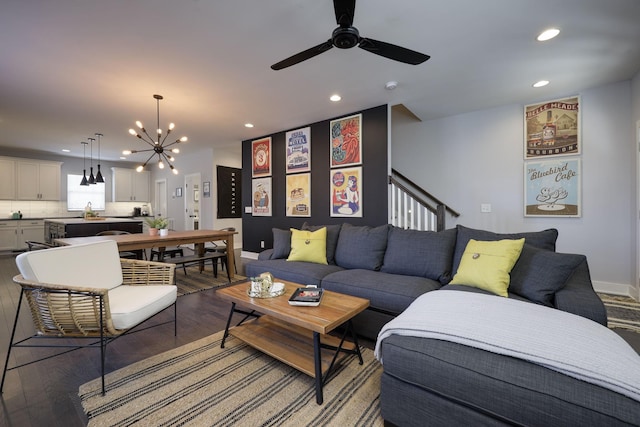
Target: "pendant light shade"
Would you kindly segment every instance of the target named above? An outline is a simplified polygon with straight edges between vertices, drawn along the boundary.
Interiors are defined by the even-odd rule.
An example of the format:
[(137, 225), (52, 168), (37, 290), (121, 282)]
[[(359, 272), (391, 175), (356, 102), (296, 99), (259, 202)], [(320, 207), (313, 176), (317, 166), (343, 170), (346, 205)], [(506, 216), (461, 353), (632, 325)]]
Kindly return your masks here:
[(88, 179), (88, 183), (92, 185), (96, 183), (95, 178), (93, 172), (92, 159), (93, 161), (92, 154), (93, 142), (96, 138), (88, 138), (90, 141), (90, 175)]
[(100, 155), (101, 137), (104, 135), (100, 133), (95, 133), (95, 134), (98, 139), (98, 156), (97, 173), (95, 177), (95, 182), (98, 183), (103, 183), (105, 182), (103, 176), (101, 172), (100, 159)]
[(86, 148), (87, 142), (84, 141), (80, 143), (83, 144), (83, 177), (80, 184), (82, 186), (87, 186), (89, 185), (86, 174)]

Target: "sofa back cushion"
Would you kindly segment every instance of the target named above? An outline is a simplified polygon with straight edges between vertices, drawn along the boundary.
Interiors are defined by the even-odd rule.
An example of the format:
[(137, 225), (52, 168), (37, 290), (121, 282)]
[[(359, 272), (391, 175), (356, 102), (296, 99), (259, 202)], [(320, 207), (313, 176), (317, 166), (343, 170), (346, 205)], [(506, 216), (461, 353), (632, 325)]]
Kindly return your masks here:
[(494, 241), (508, 239), (516, 240), (521, 238), (525, 238), (525, 244), (546, 250), (555, 251), (555, 246), (558, 235), (557, 229), (547, 229), (542, 231), (536, 232), (508, 233), (496, 233), (484, 230), (468, 228), (461, 225), (457, 225), (457, 232), (456, 243), (453, 262), (453, 273), (455, 274), (459, 266), (462, 255), (470, 239), (481, 241)]
[(382, 266), (387, 244), (387, 237), (389, 226), (386, 224), (378, 227), (362, 226), (356, 226), (347, 223), (343, 224), (340, 232), (335, 254), (335, 261), (338, 266), (348, 269), (356, 269), (379, 270)]
[(16, 263), (19, 270), (25, 279), (37, 282), (64, 285), (70, 288), (77, 287), (88, 287), (106, 289), (111, 289), (121, 285), (123, 280), (118, 248), (115, 241), (110, 240), (102, 242), (64, 246), (48, 249), (21, 253), (16, 258)]
[(443, 284), (448, 283), (451, 279), (452, 258), (456, 242), (456, 229), (450, 229), (439, 232), (429, 231), (407, 230), (395, 227), (391, 227), (388, 234), (387, 246), (381, 271), (387, 273), (423, 277), (438, 281)]

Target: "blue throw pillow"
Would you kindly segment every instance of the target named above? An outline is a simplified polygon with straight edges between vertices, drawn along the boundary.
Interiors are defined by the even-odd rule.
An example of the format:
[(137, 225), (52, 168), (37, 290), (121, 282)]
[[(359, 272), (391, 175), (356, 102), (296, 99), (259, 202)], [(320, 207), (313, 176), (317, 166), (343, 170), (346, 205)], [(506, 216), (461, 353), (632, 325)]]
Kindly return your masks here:
[(511, 271), (511, 278), (508, 291), (515, 294), (526, 298), (534, 302), (548, 306), (553, 306), (555, 294), (563, 288), (569, 278), (581, 263), (586, 261), (585, 255), (559, 253), (534, 247), (529, 244), (525, 244), (518, 260)]
[(558, 235), (558, 229), (549, 229), (537, 232), (507, 233), (498, 233), (482, 230), (468, 228), (461, 225), (457, 225), (457, 235), (453, 263), (453, 267), (452, 271), (455, 273), (459, 266), (462, 255), (470, 239), (481, 241), (494, 241), (507, 239), (516, 240), (521, 238), (525, 238), (525, 244), (551, 251), (555, 251), (555, 245)]
[(382, 265), (387, 243), (388, 225), (384, 225), (376, 227), (364, 226), (356, 226), (346, 223), (342, 225), (335, 254), (335, 261), (338, 266), (349, 269), (364, 269), (376, 271), (380, 269)]
[(387, 246), (381, 271), (392, 274), (424, 277), (438, 281), (443, 284), (448, 283), (452, 278), (451, 270), (453, 253), (456, 241), (456, 229), (445, 230), (440, 232), (430, 231), (407, 230), (391, 226), (388, 236)]
[(274, 228), (272, 229), (273, 235), (273, 253), (270, 259), (284, 259), (288, 258), (291, 250), (291, 231)]

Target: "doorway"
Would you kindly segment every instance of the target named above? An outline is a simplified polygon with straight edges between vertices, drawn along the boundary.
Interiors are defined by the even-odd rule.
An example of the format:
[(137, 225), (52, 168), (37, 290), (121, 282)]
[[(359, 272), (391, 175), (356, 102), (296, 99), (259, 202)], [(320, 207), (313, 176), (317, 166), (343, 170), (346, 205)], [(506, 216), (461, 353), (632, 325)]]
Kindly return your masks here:
[(201, 185), (200, 183), (201, 177), (200, 173), (195, 173), (193, 174), (185, 175), (185, 192), (184, 196), (185, 210), (185, 219), (184, 230), (196, 230), (200, 228), (200, 209)]
[(166, 179), (155, 180), (154, 202), (153, 211), (153, 216), (160, 216), (167, 217), (167, 183)]

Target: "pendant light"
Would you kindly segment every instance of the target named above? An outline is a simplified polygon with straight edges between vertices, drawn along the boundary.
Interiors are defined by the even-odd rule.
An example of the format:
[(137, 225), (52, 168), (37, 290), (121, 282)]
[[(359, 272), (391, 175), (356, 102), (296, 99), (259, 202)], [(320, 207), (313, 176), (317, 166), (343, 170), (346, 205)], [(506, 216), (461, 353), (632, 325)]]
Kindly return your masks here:
[(83, 144), (83, 177), (80, 184), (82, 186), (88, 186), (89, 184), (86, 175), (86, 146), (88, 143), (84, 141), (80, 143)]
[(92, 160), (93, 161), (92, 155), (93, 141), (96, 139), (94, 138), (87, 138), (91, 141), (90, 150), (90, 175), (88, 179), (88, 183), (92, 185), (95, 184), (96, 184), (95, 178), (93, 172)]
[(105, 182), (103, 176), (101, 172), (100, 158), (101, 148), (101, 137), (104, 135), (100, 133), (95, 133), (98, 139), (98, 156), (97, 173), (95, 177), (95, 182), (98, 183), (103, 183)]

